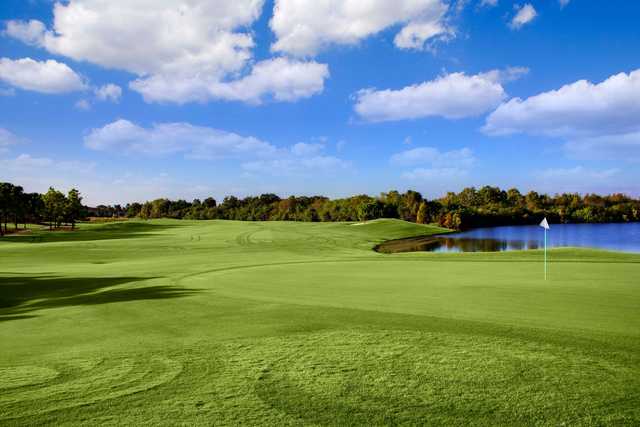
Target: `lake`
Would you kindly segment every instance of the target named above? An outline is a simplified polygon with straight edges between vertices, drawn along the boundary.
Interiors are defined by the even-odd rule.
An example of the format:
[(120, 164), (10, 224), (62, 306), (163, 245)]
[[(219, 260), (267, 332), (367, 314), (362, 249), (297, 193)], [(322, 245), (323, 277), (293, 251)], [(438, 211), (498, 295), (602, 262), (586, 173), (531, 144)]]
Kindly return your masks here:
[[(376, 249), (381, 252), (403, 252), (420, 251), (443, 252), (489, 252), (518, 250), (539, 249), (544, 247), (544, 230), (536, 224), (529, 226), (507, 226), (475, 229), (467, 231), (438, 236), (412, 238), (386, 242), (380, 245)], [(552, 224), (547, 236), (548, 247), (580, 247), (629, 252), (640, 252), (640, 223), (609, 223), (605, 224)]]

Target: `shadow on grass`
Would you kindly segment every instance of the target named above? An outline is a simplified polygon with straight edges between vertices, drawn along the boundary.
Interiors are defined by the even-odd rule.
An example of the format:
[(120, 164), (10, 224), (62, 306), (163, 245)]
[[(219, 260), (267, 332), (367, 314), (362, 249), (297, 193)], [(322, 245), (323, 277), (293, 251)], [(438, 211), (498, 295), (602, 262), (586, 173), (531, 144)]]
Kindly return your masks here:
[(65, 278), (46, 276), (38, 276), (30, 277), (20, 276), (4, 277), (0, 276), (0, 321), (17, 320), (34, 316), (28, 314), (43, 309), (71, 306), (105, 304), (141, 300), (152, 300), (184, 297), (194, 294), (196, 290), (173, 286), (163, 285), (140, 287), (127, 287), (126, 284), (148, 280), (148, 277), (73, 278)]
[(37, 230), (30, 233), (23, 234), (9, 235), (0, 238), (0, 242), (25, 243), (44, 243), (51, 242), (84, 241), (149, 237), (154, 236), (156, 232), (180, 227), (183, 225), (177, 224), (162, 224), (132, 221), (132, 222), (109, 223), (96, 225), (89, 225), (84, 228), (80, 227), (74, 231), (59, 231)]

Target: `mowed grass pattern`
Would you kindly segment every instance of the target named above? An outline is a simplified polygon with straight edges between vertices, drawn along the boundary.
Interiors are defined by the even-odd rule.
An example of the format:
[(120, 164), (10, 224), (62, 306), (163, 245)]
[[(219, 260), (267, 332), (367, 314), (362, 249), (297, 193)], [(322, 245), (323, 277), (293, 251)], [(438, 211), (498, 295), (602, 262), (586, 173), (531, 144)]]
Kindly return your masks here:
[(391, 220), (374, 221), (363, 225), (308, 223), (204, 221), (162, 221), (83, 225), (81, 231), (15, 236), (0, 242), (0, 425), (110, 424), (115, 425), (383, 425), (638, 425), (640, 421), (640, 255), (571, 249), (551, 250), (550, 280), (542, 281), (541, 251), (482, 254), (379, 254), (370, 249), (383, 240), (430, 234), (443, 230)]

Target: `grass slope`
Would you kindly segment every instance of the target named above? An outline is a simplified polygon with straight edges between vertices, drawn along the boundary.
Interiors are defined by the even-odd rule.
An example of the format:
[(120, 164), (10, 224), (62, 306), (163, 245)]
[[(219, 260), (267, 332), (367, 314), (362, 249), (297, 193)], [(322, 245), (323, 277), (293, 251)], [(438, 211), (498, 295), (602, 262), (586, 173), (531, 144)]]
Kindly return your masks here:
[(0, 425), (52, 424), (173, 425), (273, 424), (282, 425), (334, 424), (531, 425), (640, 424), (640, 255), (571, 249), (552, 250), (550, 281), (541, 281), (541, 252), (445, 254), (413, 253), (384, 255), (370, 249), (383, 240), (442, 232), (436, 228), (387, 219), (364, 224), (203, 221), (163, 221), (84, 225), (81, 231), (12, 236), (0, 242)]

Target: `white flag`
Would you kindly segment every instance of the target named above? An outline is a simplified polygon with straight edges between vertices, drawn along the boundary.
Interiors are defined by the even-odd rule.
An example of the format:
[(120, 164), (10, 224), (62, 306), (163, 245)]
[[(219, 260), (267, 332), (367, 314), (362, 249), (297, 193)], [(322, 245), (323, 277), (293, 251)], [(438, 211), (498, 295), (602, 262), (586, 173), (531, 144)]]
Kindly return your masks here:
[(539, 225), (541, 227), (542, 227), (547, 230), (551, 228), (550, 227), (546, 218), (546, 216)]

